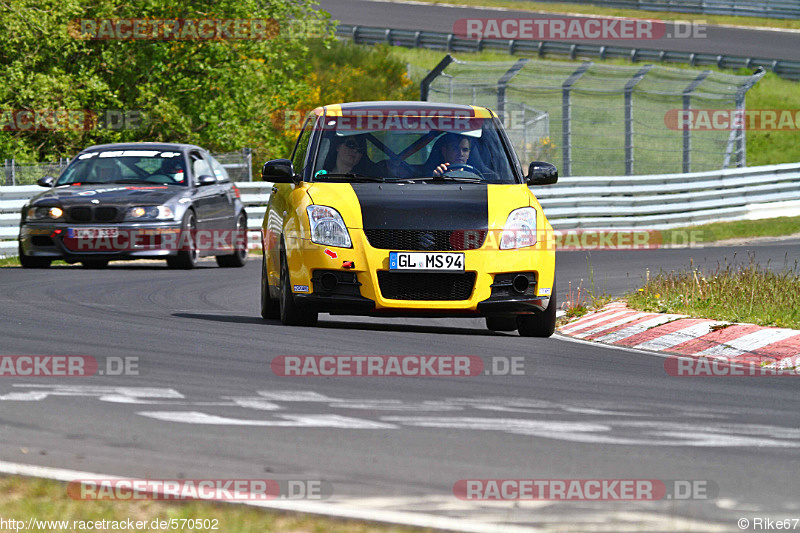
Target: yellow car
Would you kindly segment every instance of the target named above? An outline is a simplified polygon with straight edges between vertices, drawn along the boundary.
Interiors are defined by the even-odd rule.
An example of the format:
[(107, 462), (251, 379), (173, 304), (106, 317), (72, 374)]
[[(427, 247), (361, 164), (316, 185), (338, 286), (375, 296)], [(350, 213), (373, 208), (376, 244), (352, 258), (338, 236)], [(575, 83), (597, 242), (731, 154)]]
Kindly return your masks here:
[(529, 185), (543, 185), (557, 182), (557, 169), (548, 163), (532, 162), (526, 176), (496, 113), (482, 107), (422, 102), (360, 102), (318, 107), (306, 117), (291, 158), (267, 161), (261, 178), (274, 184), (262, 228), (263, 251), (261, 306), (263, 319), (280, 319), (285, 325), (316, 325), (318, 313), (379, 316), (485, 317), (490, 331), (519, 331), (521, 336), (548, 337), (554, 332), (556, 305), (554, 238), (551, 227)]

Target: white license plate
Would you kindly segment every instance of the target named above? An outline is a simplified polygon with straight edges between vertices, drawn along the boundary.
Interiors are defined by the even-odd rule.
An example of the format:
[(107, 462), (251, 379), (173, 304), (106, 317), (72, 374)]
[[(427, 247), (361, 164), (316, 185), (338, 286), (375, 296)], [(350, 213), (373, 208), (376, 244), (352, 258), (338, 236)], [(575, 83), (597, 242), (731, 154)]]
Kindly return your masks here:
[(118, 228), (68, 228), (68, 237), (72, 238), (81, 239), (112, 238), (117, 238), (119, 234)]
[(464, 253), (414, 252), (390, 252), (389, 265), (389, 270), (430, 271), (437, 271), (460, 272), (464, 272)]

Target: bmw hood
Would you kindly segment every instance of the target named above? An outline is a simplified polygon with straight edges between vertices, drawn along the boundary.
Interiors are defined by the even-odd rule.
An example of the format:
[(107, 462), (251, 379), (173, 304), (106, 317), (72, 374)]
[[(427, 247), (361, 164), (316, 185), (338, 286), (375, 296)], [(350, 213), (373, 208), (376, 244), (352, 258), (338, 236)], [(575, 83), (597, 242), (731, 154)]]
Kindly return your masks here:
[(104, 205), (111, 206), (123, 206), (148, 204), (153, 205), (160, 205), (179, 195), (188, 192), (188, 188), (175, 186), (138, 184), (105, 184), (103, 185), (91, 185), (60, 187), (54, 188), (35, 197), (29, 204), (34, 205), (52, 205), (59, 204), (65, 207), (88, 204), (95, 200)]

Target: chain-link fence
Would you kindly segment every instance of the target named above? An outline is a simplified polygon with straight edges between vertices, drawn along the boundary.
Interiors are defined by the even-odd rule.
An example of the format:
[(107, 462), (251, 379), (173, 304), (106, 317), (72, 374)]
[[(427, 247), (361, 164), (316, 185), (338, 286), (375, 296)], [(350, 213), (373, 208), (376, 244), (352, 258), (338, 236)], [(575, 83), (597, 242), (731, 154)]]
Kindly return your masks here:
[[(8, 186), (15, 185), (29, 185), (34, 184), (41, 178), (47, 176), (57, 177), (66, 168), (70, 161), (69, 159), (61, 159), (57, 162), (51, 163), (20, 163), (12, 159), (5, 159), (3, 167), (3, 175), (0, 179), (0, 183)], [(227, 170), (232, 181), (237, 182), (252, 182), (252, 152), (250, 148), (244, 148), (238, 151), (216, 154), (212, 154)]]
[(507, 62), (461, 62), (448, 57), (441, 63), (447, 63), (422, 91), (427, 100), (485, 106), (495, 110), (504, 122), (523, 165), (529, 160), (544, 160), (557, 164), (563, 176), (655, 174), (706, 171), (746, 165), (746, 141), (744, 124), (732, 128), (696, 128), (691, 120), (699, 110), (710, 113), (744, 113), (745, 93), (764, 75), (739, 76), (710, 71), (687, 70), (648, 65), (631, 67), (602, 64), (540, 61), (525, 58)]

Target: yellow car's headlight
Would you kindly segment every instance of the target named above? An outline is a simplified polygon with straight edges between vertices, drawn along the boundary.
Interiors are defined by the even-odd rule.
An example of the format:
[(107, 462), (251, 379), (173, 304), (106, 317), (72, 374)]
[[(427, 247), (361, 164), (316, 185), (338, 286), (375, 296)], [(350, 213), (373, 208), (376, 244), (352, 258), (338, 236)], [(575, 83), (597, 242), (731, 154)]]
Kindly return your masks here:
[(500, 241), (500, 249), (514, 249), (528, 247), (535, 245), (537, 241), (536, 228), (537, 227), (536, 220), (537, 214), (535, 209), (531, 207), (523, 207), (515, 210), (510, 213), (506, 222)]
[(319, 205), (312, 205), (307, 207), (307, 212), (310, 226), (312, 242), (319, 244), (345, 248), (352, 248), (352, 243), (348, 231), (341, 216), (337, 210), (331, 207)]

